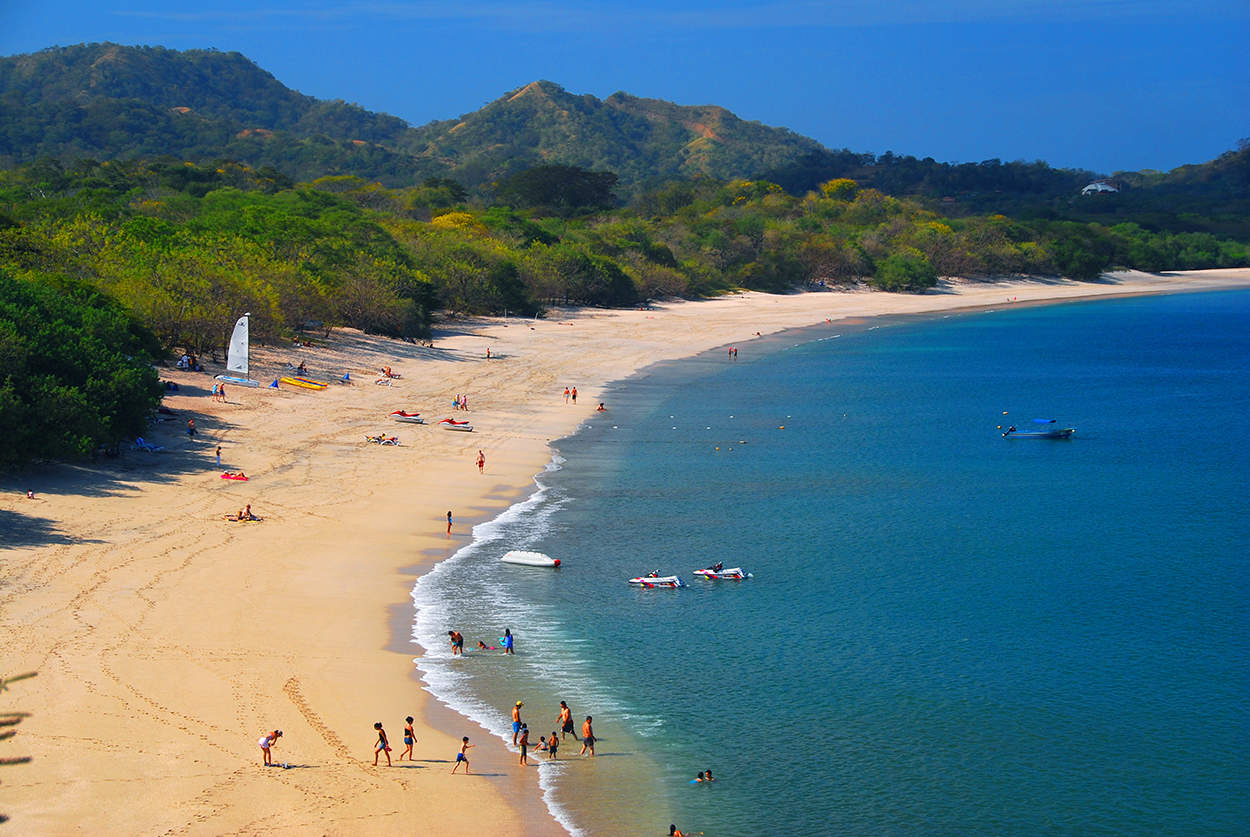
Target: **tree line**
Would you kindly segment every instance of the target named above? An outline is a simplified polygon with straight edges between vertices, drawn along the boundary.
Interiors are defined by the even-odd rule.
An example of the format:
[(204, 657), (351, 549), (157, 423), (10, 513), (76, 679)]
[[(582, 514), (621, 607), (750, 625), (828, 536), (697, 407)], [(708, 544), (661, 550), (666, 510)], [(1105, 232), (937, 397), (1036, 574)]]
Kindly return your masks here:
[[(477, 200), (457, 181), (438, 177), (408, 188), (389, 188), (357, 176), (334, 175), (299, 184), (273, 169), (223, 161), (203, 165), (161, 158), (66, 164), (44, 160), (0, 173), (0, 397), (6, 462), (33, 450), (55, 457), (80, 456), (142, 430), (139, 417), (157, 402), (144, 364), (178, 348), (208, 355), (223, 351), (231, 324), (241, 311), (251, 311), (254, 340), (281, 340), (311, 324), (348, 326), (412, 341), (427, 336), (433, 314), (536, 314), (549, 304), (624, 306), (655, 298), (708, 296), (739, 287), (776, 292), (811, 286), (867, 284), (886, 291), (921, 292), (943, 276), (1062, 275), (1087, 280), (1114, 266), (1160, 271), (1250, 264), (1245, 242), (1206, 231), (1174, 230), (1123, 219), (1113, 224), (1052, 218), (1012, 219), (1000, 214), (949, 217), (917, 200), (895, 197), (847, 178), (833, 178), (798, 196), (766, 180), (693, 178), (664, 184), (625, 206), (616, 206), (613, 173), (556, 165), (534, 167), (492, 184), (491, 197)], [(85, 370), (86, 377), (63, 378), (62, 369)], [(47, 329), (27, 332), (23, 324), (47, 321)]]

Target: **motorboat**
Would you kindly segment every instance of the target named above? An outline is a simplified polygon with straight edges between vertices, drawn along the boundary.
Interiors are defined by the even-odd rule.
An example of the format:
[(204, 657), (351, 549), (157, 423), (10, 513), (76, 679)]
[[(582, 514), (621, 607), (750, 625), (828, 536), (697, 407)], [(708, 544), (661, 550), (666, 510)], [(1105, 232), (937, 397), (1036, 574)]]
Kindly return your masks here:
[(446, 418), (437, 424), (444, 429), (468, 432), (472, 432), (474, 428), (469, 421), (460, 421), (450, 418)]
[(417, 424), (424, 424), (425, 420), (421, 417), (419, 413), (411, 413), (401, 410), (397, 410), (388, 414), (397, 421), (401, 422)]
[(722, 569), (707, 568), (693, 571), (695, 575), (711, 580), (741, 580), (753, 577), (751, 573), (745, 571), (741, 568), (732, 568)]
[(650, 574), (648, 575), (629, 579), (629, 583), (641, 586), (648, 589), (655, 588), (679, 588), (687, 586), (677, 575), (667, 576), (660, 576), (657, 574)]
[(1032, 423), (1035, 429), (1029, 430), (1018, 430), (1013, 424), (1001, 433), (1004, 438), (1060, 439), (1068, 439), (1075, 433), (1075, 428), (1063, 428), (1055, 427), (1056, 419), (1034, 419)]
[(553, 558), (541, 552), (521, 550), (507, 551), (500, 559), (501, 562), (525, 566), (558, 568), (562, 565), (560, 559)]

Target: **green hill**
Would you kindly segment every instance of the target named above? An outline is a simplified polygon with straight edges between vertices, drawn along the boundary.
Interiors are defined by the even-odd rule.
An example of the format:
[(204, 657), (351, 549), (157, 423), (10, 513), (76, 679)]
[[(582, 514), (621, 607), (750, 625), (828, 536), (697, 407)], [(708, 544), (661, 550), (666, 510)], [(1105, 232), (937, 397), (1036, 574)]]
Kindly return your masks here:
[(1041, 161), (945, 163), (928, 158), (834, 150), (786, 129), (743, 120), (719, 106), (683, 106), (619, 92), (604, 99), (571, 93), (549, 81), (534, 81), (458, 118), (414, 127), (401, 119), (342, 101), (321, 100), (295, 92), (239, 53), (124, 46), (106, 43), (51, 48), (36, 53), (0, 58), (0, 170), (48, 157), (62, 161), (173, 158), (198, 162), (239, 161), (278, 181), (351, 175), (397, 189), (435, 178), (456, 180), (478, 201), (494, 198), (493, 185), (535, 166), (570, 166), (617, 175), (616, 195), (628, 202), (665, 183), (693, 178), (769, 180), (800, 196), (837, 177), (892, 195), (912, 197), (943, 214), (963, 217), (996, 212), (1017, 218), (1140, 223), (1148, 228), (1231, 235), (1243, 240), (1250, 235), (1247, 148), (1227, 153), (1216, 160), (1167, 172), (1121, 172), (1114, 176), (1122, 192), (1089, 198), (1079, 194), (1094, 172), (1053, 168)]
[(746, 121), (717, 106), (681, 106), (659, 100), (638, 98), (619, 91), (603, 101), (591, 95), (575, 95), (548, 81), (537, 81), (509, 93), (460, 119), (436, 122), (414, 130), (419, 142), (414, 150), (422, 159), (441, 164), (457, 179), (471, 186), (492, 181), (531, 166), (556, 163), (617, 173), (623, 192), (632, 193), (649, 185), (697, 176), (725, 179), (753, 176), (822, 149), (819, 143), (786, 130)]
[(0, 59), (0, 167), (7, 168), (42, 157), (70, 160), (84, 157), (109, 160), (168, 155), (190, 160), (234, 159), (258, 166), (271, 166), (294, 178), (308, 179), (327, 174), (349, 174), (409, 182), (418, 176), (414, 159), (396, 149), (411, 129), (403, 120), (340, 101), (323, 101), (292, 91), (239, 53), (91, 44), (56, 48)]
[(60, 47), (0, 59), (0, 168), (9, 168), (41, 157), (115, 159), (167, 155), (192, 160), (233, 159), (255, 166), (271, 166), (296, 179), (309, 180), (326, 175), (353, 174), (397, 187), (432, 177), (451, 177), (473, 189), (535, 164), (556, 163), (616, 172), (622, 194), (633, 194), (648, 183), (695, 175), (723, 178), (753, 175), (821, 149), (820, 144), (789, 131), (742, 120), (719, 106), (687, 107), (618, 93), (605, 100), (572, 94), (549, 82), (534, 82), (460, 118), (415, 128), (398, 118), (340, 101), (322, 101), (293, 91), (239, 53), (122, 46), (108, 43)]

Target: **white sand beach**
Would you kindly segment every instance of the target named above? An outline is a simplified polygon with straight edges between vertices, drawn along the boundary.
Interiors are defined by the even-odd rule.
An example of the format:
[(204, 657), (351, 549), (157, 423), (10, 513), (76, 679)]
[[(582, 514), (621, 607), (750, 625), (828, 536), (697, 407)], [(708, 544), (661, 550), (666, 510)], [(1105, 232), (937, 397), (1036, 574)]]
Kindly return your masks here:
[[(1250, 268), (1155, 275), (1121, 272), (1096, 283), (1015, 279), (996, 282), (948, 282), (923, 296), (831, 291), (783, 295), (747, 293), (633, 310), (552, 310), (544, 320), (490, 319), (443, 323), (430, 348), (339, 330), (313, 347), (253, 346), (253, 377), (267, 383), (302, 361), (315, 380), (353, 379), (322, 390), (227, 387), (227, 404), (210, 399), (211, 375), (161, 370), (181, 388), (164, 399), (170, 411), (147, 438), (161, 451), (125, 450), (118, 459), (33, 470), (0, 479), (0, 675), (39, 672), (0, 695), (0, 712), (30, 712), (0, 757), (32, 756), (30, 763), (0, 768), (0, 811), (19, 834), (341, 834), (540, 835), (565, 833), (543, 810), (536, 780), (498, 740), (433, 702), (414, 674), (410, 592), (415, 576), (468, 541), (472, 524), (493, 517), (527, 492), (550, 457), (549, 442), (573, 432), (604, 398), (605, 387), (653, 363), (732, 344), (746, 357), (756, 335), (851, 318), (1133, 294), (1168, 293), (1250, 286)], [(397, 759), (405, 715), (417, 718), (415, 761), (373, 766), (374, 721), (383, 721)], [(276, 727), (284, 731), (273, 758), (290, 769), (262, 767), (257, 738)], [(472, 775), (449, 775), (462, 735), (471, 736)], [(473, 421), (472, 433), (445, 432), (434, 423), (448, 417)], [(396, 409), (421, 412), (427, 425), (397, 424), (387, 414)], [(237, 523), (224, 518), (249, 503), (262, 522)], [(369, 444), (367, 434), (397, 435), (399, 446)], [(458, 392), (468, 396), (468, 413), (450, 409)], [(245, 471), (248, 481), (221, 479), (224, 470)], [(577, 404), (565, 404), (564, 387), (578, 387)], [(387, 365), (401, 377), (375, 384)]]

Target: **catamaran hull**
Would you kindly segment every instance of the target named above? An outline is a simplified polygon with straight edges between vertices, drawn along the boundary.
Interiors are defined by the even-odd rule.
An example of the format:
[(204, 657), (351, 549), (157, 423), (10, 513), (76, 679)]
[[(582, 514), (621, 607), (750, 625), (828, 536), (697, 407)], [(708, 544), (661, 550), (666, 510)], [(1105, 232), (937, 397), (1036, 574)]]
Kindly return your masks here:
[(227, 375), (218, 375), (214, 377), (218, 380), (240, 386), (251, 387), (260, 387), (262, 383), (250, 379)]

